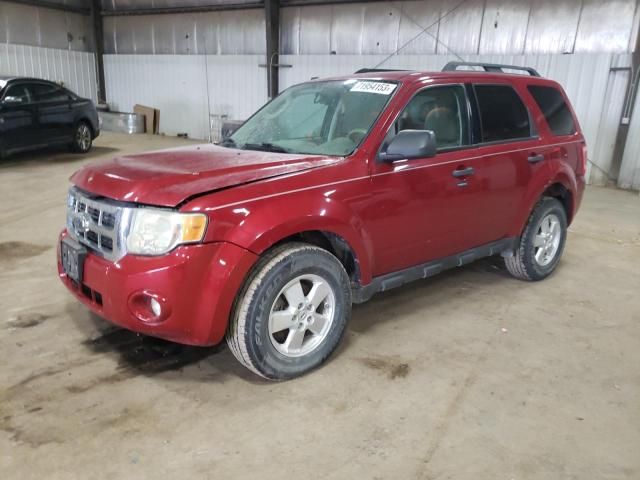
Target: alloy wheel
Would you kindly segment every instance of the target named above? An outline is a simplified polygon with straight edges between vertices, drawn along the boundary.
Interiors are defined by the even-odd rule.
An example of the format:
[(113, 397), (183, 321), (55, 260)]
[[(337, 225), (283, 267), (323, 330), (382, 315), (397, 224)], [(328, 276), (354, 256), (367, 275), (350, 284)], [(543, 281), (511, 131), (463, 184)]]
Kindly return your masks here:
[(533, 245), (534, 247), (534, 257), (537, 263), (541, 266), (547, 266), (553, 261), (559, 249), (562, 236), (562, 230), (560, 220), (554, 213), (550, 213), (542, 218), (538, 226)]
[(268, 326), (269, 337), (274, 348), (283, 355), (290, 357), (299, 357), (309, 354), (319, 346), (327, 336), (333, 323), (335, 314), (335, 294), (327, 281), (318, 275), (312, 274), (305, 274), (296, 277), (285, 285), (278, 294), (270, 311)]

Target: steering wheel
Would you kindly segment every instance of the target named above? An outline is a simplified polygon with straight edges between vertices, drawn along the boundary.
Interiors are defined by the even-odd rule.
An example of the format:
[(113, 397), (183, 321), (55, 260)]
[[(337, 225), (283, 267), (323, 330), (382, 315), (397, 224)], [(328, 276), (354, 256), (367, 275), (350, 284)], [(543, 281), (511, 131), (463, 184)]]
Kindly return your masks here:
[(354, 128), (356, 129), (352, 129), (347, 135), (347, 139), (348, 138), (355, 144), (357, 144), (366, 136), (367, 132), (365, 129), (358, 128)]

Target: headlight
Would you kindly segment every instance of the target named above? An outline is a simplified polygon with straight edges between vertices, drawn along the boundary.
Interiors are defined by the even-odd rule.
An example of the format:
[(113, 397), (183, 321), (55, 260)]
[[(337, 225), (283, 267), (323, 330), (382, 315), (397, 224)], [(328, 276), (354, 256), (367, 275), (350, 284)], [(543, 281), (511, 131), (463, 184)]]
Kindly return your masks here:
[(131, 220), (131, 225), (127, 239), (127, 251), (134, 254), (149, 255), (159, 255), (167, 253), (180, 244), (198, 242), (202, 240), (206, 229), (207, 221), (206, 215), (197, 213), (183, 213), (147, 208), (139, 208), (134, 210)]

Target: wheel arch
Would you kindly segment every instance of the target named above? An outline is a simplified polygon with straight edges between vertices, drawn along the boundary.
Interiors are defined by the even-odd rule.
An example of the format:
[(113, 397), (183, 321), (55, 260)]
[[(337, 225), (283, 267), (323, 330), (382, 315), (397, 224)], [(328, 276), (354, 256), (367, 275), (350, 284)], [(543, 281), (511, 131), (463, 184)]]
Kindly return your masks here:
[(85, 115), (81, 115), (75, 120), (73, 130), (74, 135), (77, 128), (80, 123), (86, 123), (90, 130), (92, 135), (92, 139), (94, 139), (96, 134), (96, 132), (92, 123), (90, 119)]
[(576, 207), (576, 196), (578, 188), (575, 177), (572, 172), (561, 169), (553, 176), (545, 182), (541, 181), (533, 183), (530, 187), (523, 200), (521, 208), (510, 230), (509, 235), (519, 237), (522, 233), (531, 214), (540, 200), (546, 196), (552, 197), (558, 199), (564, 207), (567, 218), (568, 226), (574, 218)]
[(323, 230), (305, 230), (283, 238), (272, 245), (269, 250), (285, 243), (294, 242), (302, 242), (317, 246), (327, 251), (336, 257), (344, 267), (351, 281), (360, 284), (361, 282), (361, 275), (359, 258), (353, 248), (345, 238), (331, 231)]
[(569, 225), (573, 219), (574, 209), (574, 198), (572, 193), (562, 182), (555, 182), (547, 187), (540, 197), (550, 197), (559, 200), (564, 208), (567, 219), (567, 224)]

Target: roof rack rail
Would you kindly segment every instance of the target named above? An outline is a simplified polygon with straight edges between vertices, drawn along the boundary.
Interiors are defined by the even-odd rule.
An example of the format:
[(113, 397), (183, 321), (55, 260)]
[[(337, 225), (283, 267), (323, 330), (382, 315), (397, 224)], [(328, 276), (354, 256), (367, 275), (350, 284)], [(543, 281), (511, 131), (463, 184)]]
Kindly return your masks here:
[(391, 72), (402, 71), (406, 71), (408, 70), (398, 69), (387, 69), (367, 68), (362, 68), (353, 73), (358, 74), (362, 73), (383, 72)]
[(535, 77), (540, 77), (540, 75), (535, 68), (511, 65), (476, 62), (463, 62), (453, 61), (448, 63), (443, 67), (442, 71), (456, 71), (460, 67), (464, 66), (471, 67), (482, 67), (485, 72), (501, 73), (505, 73), (503, 69), (518, 70), (524, 71)]

